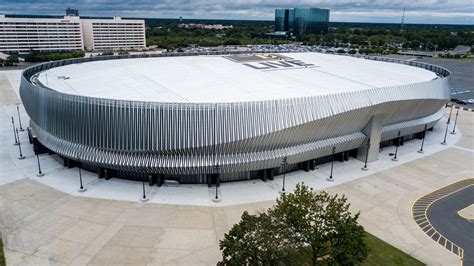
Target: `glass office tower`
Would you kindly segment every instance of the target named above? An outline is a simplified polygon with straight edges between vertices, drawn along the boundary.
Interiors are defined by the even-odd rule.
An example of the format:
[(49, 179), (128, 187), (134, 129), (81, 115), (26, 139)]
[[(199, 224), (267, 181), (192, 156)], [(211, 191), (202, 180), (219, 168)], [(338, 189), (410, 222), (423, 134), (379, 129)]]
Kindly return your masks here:
[(275, 31), (283, 31), (287, 32), (292, 30), (293, 24), (294, 15), (294, 11), (289, 9), (276, 9), (275, 12)]
[(316, 34), (327, 33), (329, 24), (329, 9), (313, 8), (297, 8), (293, 9), (275, 9), (275, 31), (284, 31), (292, 33), (298, 40), (301, 37), (306, 34)]
[(293, 34), (298, 38), (306, 34), (316, 34), (327, 33), (329, 24), (329, 9), (311, 8), (294, 8), (294, 17)]

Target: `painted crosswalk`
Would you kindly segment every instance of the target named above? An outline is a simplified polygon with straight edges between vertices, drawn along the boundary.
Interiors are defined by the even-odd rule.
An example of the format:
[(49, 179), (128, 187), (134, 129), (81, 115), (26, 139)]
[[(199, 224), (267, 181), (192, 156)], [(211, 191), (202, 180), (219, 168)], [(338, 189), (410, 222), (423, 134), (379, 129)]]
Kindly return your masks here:
[(453, 95), (461, 94), (470, 92), (474, 92), (474, 89), (457, 88), (451, 88), (450, 90), (450, 94)]

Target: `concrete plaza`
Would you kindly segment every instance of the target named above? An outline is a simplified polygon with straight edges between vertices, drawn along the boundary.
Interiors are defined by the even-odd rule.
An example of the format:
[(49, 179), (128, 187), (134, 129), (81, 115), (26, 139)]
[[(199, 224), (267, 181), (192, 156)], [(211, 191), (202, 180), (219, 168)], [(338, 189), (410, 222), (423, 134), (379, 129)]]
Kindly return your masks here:
[[(5, 247), (6, 260), (9, 265), (25, 264), (46, 265), (74, 264), (79, 265), (89, 264), (180, 265), (214, 265), (220, 258), (218, 243), (223, 236), (240, 218), (242, 212), (246, 210), (252, 213), (261, 212), (273, 205), (281, 183), (281, 176), (270, 182), (223, 184), (221, 194), (224, 200), (216, 206), (209, 200), (212, 192), (206, 187), (181, 186), (175, 190), (175, 194), (188, 195), (185, 200), (173, 199), (173, 188), (148, 188), (150, 203), (142, 203), (138, 201), (140, 185), (132, 182), (109, 180), (107, 184), (99, 184), (95, 175), (84, 174), (90, 189), (84, 195), (77, 193), (76, 170), (64, 168), (51, 156), (41, 158), (46, 174), (45, 178), (35, 178), (36, 162), (32, 156), (31, 147), (24, 138), (25, 133), (21, 133), (26, 159), (20, 162), (16, 159), (17, 146), (12, 145), (13, 136), (11, 125), (4, 122), (17, 111), (13, 104), (19, 101), (15, 91), (15, 75), (8, 77), (0, 73), (1, 124), (0, 203), (0, 226)], [(427, 143), (425, 155), (415, 155), (419, 142), (408, 142), (400, 150), (400, 161), (393, 165), (389, 165), (388, 153), (393, 151), (389, 148), (382, 150), (380, 162), (369, 165), (371, 170), (365, 174), (359, 174), (362, 164), (355, 160), (340, 165), (335, 163), (336, 183), (330, 186), (325, 181), (328, 164), (313, 172), (286, 175), (290, 191), (297, 182), (304, 181), (316, 189), (324, 189), (331, 193), (345, 194), (349, 200), (353, 211), (361, 211), (360, 222), (367, 231), (422, 261), (432, 265), (459, 265), (460, 259), (430, 239), (418, 228), (411, 215), (412, 204), (419, 196), (456, 181), (473, 177), (474, 141), (474, 117), (471, 111), (460, 111), (458, 123), (462, 136), (448, 134), (448, 148), (440, 144), (444, 132), (441, 127), (431, 136), (437, 136)], [(255, 194), (260, 188), (263, 192), (257, 198)], [(235, 195), (233, 191), (242, 192), (241, 196)]]

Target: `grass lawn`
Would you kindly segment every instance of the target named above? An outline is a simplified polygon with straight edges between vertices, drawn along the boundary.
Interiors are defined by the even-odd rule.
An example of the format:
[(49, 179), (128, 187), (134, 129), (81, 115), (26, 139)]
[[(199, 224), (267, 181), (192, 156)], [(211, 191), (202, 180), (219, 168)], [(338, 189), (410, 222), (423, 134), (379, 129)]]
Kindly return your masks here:
[(370, 234), (366, 232), (367, 236), (367, 243), (370, 250), (369, 254), (366, 260), (361, 265), (426, 265), (400, 250), (392, 246)]
[(4, 256), (3, 245), (2, 239), (0, 237), (0, 266), (2, 266), (6, 265)]
[[(411, 265), (409, 266), (425, 265), (425, 264), (417, 260), (409, 255), (366, 232), (367, 236), (367, 242), (370, 249), (369, 254), (367, 258), (361, 265)], [(3, 247), (3, 243), (0, 237), (0, 266), (6, 266), (5, 261)]]

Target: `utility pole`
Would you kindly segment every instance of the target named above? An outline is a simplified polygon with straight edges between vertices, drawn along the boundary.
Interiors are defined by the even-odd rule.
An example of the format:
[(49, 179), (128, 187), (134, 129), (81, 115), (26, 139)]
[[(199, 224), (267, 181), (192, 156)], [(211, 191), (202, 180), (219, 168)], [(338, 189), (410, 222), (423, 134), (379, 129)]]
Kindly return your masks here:
[(404, 6), (403, 11), (403, 12), (400, 28), (400, 32), (403, 32), (404, 29), (405, 17), (406, 6)]

